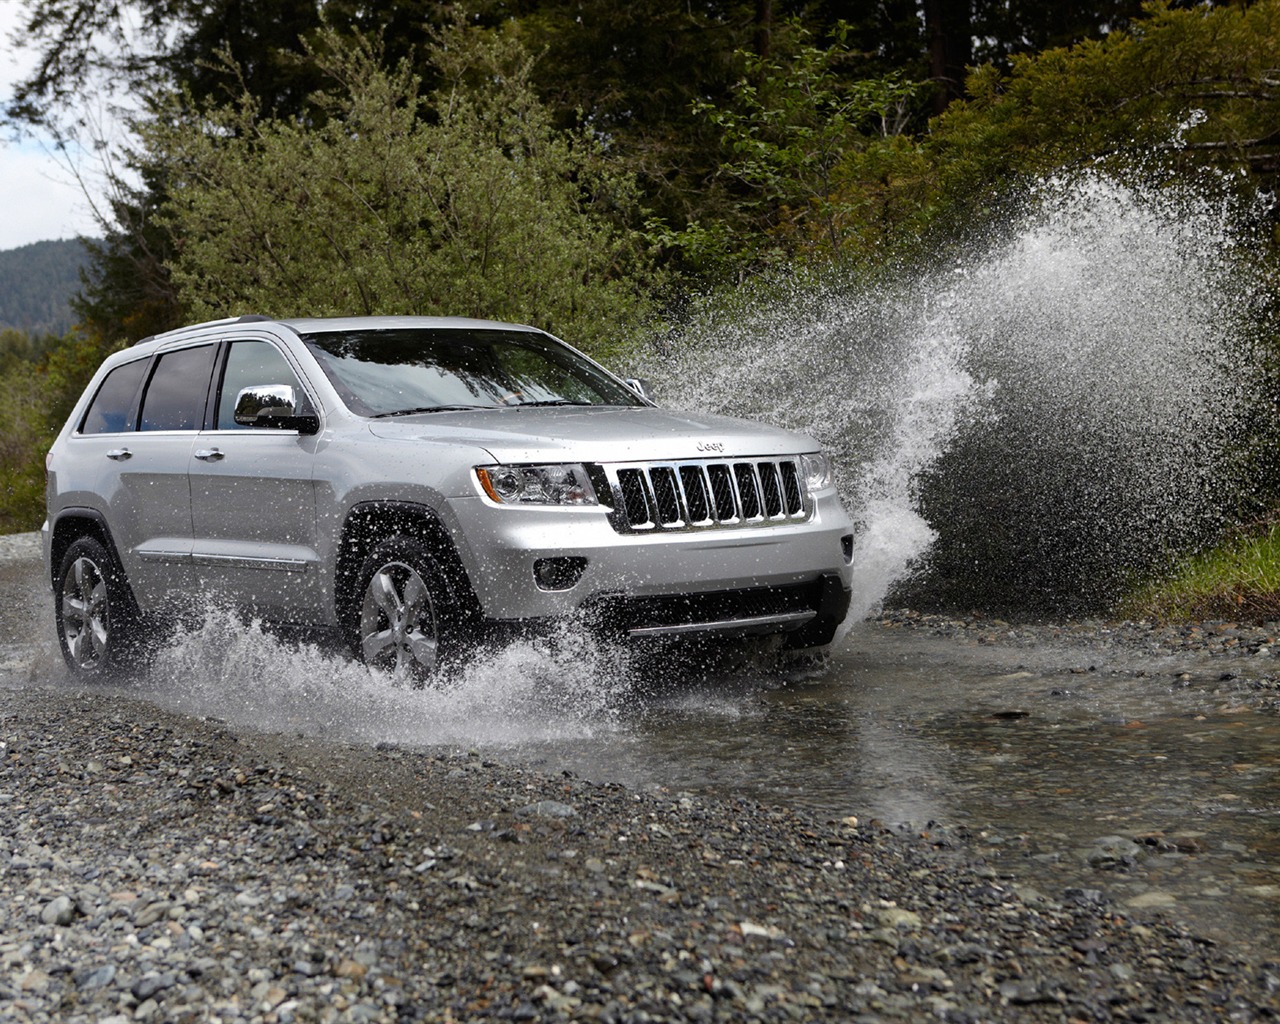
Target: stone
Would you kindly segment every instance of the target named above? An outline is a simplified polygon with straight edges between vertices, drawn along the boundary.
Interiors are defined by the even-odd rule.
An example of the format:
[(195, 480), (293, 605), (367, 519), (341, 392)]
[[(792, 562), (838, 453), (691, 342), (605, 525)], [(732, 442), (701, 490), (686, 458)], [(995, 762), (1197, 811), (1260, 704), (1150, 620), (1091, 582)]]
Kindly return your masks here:
[(562, 818), (576, 817), (578, 812), (572, 806), (553, 800), (543, 800), (515, 811), (517, 817), (523, 818), (534, 817)]
[(116, 974), (116, 967), (112, 965), (107, 965), (98, 967), (82, 969), (73, 975), (73, 980), (78, 989), (85, 991), (92, 991), (105, 987), (114, 981)]
[(60, 895), (49, 902), (41, 911), (41, 921), (47, 925), (63, 926), (70, 924), (74, 919), (77, 912), (75, 904), (68, 896)]

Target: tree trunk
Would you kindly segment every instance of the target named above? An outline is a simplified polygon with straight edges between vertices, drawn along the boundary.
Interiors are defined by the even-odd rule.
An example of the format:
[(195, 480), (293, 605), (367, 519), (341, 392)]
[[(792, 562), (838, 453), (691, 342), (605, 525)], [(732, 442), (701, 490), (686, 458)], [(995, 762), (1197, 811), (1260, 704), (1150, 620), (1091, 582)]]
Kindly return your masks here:
[(773, 0), (755, 0), (755, 9), (753, 43), (756, 54), (761, 58), (768, 58), (772, 53)]
[(972, 14), (970, 0), (924, 0), (925, 26), (929, 44), (931, 78), (938, 85), (934, 101), (935, 113), (941, 113), (952, 100), (962, 96), (966, 69), (972, 60)]

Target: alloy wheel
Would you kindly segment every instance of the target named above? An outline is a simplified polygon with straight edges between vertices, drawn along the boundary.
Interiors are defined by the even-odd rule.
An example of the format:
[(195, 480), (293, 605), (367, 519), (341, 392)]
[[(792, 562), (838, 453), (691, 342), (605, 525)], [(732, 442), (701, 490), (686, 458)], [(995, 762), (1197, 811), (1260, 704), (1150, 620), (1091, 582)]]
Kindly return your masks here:
[(420, 684), (436, 670), (439, 654), (439, 633), (435, 609), (428, 586), (418, 571), (403, 561), (391, 561), (372, 574), (366, 587), (361, 608), (359, 637), (362, 655), (366, 664), (389, 671), (396, 680)]
[(61, 596), (61, 608), (64, 634), (69, 658), (80, 671), (90, 673), (97, 671), (104, 663), (107, 657), (110, 638), (110, 621), (108, 587), (102, 570), (94, 560), (88, 557), (80, 557), (73, 562), (63, 581)]

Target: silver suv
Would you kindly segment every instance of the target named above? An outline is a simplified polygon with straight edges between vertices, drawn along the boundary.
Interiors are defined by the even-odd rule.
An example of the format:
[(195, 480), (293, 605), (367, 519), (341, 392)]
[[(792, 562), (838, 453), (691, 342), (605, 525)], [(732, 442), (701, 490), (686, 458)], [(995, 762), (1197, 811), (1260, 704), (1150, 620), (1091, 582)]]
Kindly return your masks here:
[(365, 662), (418, 681), (485, 630), (577, 616), (620, 637), (784, 633), (789, 647), (829, 644), (849, 605), (853, 535), (833, 485), (831, 465), (811, 438), (743, 421), (658, 410), (635, 382), (624, 381), (550, 335), (525, 326), (466, 319), (410, 317), (276, 320), (248, 315), (157, 335), (105, 360), (48, 454), (47, 516), (42, 536), (62, 650), (73, 673), (102, 675), (140, 658), (143, 629), (211, 598), (275, 621), (341, 629)]

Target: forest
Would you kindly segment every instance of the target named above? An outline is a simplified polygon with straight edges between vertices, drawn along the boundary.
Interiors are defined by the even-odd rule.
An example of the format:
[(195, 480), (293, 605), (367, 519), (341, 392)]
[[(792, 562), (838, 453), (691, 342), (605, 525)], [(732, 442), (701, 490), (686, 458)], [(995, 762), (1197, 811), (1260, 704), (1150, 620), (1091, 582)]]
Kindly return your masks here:
[[(682, 327), (709, 298), (815, 280), (873, 280), (906, 267), (941, 267), (974, 235), (996, 231), (1036, 181), (1098, 167), (1114, 182), (1203, 191), (1235, 211), (1258, 279), (1274, 283), (1280, 223), (1270, 197), (1280, 177), (1280, 1), (1035, 3), (1030, 0), (879, 0), (709, 0), (693, 5), (653, 0), (486, 0), (368, 4), (345, 0), (27, 0), (19, 44), (39, 59), (3, 106), (4, 121), (101, 151), (110, 190), (68, 331), (47, 339), (6, 331), (0, 351), (0, 530), (34, 530), (42, 519), (43, 453), (87, 379), (107, 352), (186, 322), (255, 312), (281, 316), (368, 313), (473, 314), (536, 324), (615, 364), (679, 343)], [(1252, 460), (1250, 497), (1223, 496), (1221, 515), (1183, 546), (1189, 551), (1244, 524), (1267, 523), (1280, 491), (1280, 475), (1263, 453), (1277, 432), (1272, 403), (1260, 403), (1238, 445)], [(108, 146), (84, 111), (86, 95), (119, 110), (129, 141)], [(1274, 310), (1263, 300), (1252, 313), (1258, 346), (1274, 347)]]
[(0, 330), (15, 329), (37, 338), (47, 335), (61, 336), (71, 329), (73, 321), (68, 298), (77, 291), (80, 280), (79, 274), (86, 261), (84, 246), (79, 240), (41, 241), (0, 252)]

